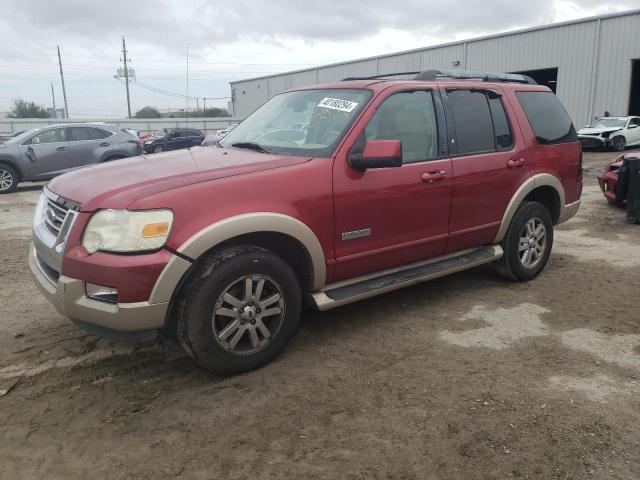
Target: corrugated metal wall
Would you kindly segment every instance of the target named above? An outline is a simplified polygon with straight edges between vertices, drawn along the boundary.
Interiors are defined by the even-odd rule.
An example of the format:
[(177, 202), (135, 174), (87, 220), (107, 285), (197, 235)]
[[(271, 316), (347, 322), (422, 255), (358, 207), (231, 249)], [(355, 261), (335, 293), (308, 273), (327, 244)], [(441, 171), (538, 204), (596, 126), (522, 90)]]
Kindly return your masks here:
[(508, 72), (558, 67), (557, 94), (566, 107), (577, 126), (581, 127), (607, 111), (614, 115), (627, 115), (631, 77), (631, 60), (640, 58), (640, 11), (629, 13), (528, 30), (453, 44), (344, 63), (233, 83), (236, 116), (243, 119), (274, 95), (291, 88), (318, 83), (333, 82), (349, 76), (363, 76), (415, 70), (463, 68), (469, 70), (499, 71)]

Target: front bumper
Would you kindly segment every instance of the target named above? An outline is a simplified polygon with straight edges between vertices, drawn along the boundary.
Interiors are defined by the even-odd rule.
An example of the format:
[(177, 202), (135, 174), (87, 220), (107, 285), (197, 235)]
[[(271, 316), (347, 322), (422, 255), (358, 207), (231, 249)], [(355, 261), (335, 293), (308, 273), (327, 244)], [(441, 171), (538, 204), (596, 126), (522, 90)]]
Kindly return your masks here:
[(604, 175), (598, 178), (598, 183), (600, 187), (603, 194), (608, 201), (612, 203), (616, 203), (616, 198), (615, 191), (618, 177), (617, 173), (613, 173), (608, 170)]
[(38, 287), (42, 293), (54, 306), (58, 312), (72, 320), (91, 324), (105, 329), (126, 332), (136, 332), (154, 330), (160, 328), (164, 325), (169, 302), (151, 303), (146, 301), (129, 303), (120, 303), (114, 304), (86, 297), (85, 281), (54, 274), (51, 268), (39, 260), (34, 245), (31, 244), (29, 256), (29, 267)]
[(600, 136), (594, 135), (578, 135), (579, 140), (583, 148), (604, 148), (609, 146), (609, 138), (604, 138)]

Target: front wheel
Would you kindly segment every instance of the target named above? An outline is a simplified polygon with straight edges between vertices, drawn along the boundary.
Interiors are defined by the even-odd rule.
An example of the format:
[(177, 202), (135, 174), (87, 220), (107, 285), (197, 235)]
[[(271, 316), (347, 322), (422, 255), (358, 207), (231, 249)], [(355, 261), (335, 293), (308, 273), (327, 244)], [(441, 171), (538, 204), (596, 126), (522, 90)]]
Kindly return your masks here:
[(504, 251), (503, 257), (495, 263), (497, 272), (502, 276), (508, 279), (518, 281), (528, 281), (536, 277), (544, 268), (549, 258), (553, 243), (553, 223), (548, 210), (541, 204), (537, 202), (523, 202), (516, 212), (508, 228), (501, 245)]
[(258, 368), (275, 358), (283, 349), (295, 333), (300, 319), (302, 302), (300, 285), (295, 274), (286, 262), (270, 251), (252, 246), (240, 246), (230, 248), (205, 258), (184, 287), (177, 309), (177, 336), (187, 353), (198, 363), (210, 372), (221, 375), (232, 375)]
[(155, 145), (153, 149), (154, 153), (159, 153), (164, 152), (165, 149), (164, 146), (160, 145)]
[(626, 147), (626, 141), (625, 137), (621, 136), (615, 136), (611, 141), (611, 145), (613, 150), (616, 151), (623, 151)]
[(0, 164), (0, 194), (10, 193), (16, 190), (19, 182), (18, 174), (16, 170), (8, 165)]

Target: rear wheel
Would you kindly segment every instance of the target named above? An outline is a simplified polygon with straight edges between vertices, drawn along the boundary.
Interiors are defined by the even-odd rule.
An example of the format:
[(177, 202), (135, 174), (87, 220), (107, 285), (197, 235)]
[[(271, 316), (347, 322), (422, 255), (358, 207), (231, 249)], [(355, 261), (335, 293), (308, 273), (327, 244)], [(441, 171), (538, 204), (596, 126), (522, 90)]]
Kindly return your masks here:
[(154, 153), (160, 153), (164, 151), (165, 150), (164, 146), (160, 145), (155, 145), (153, 149)]
[(204, 368), (213, 373), (223, 375), (233, 375), (257, 368), (267, 363), (277, 356), (296, 332), (302, 306), (301, 291), (297, 277), (287, 263), (270, 251), (251, 246), (241, 246), (227, 249), (206, 258), (185, 286), (177, 310), (177, 337), (189, 355)]
[(553, 243), (553, 225), (551, 217), (547, 209), (541, 204), (537, 202), (523, 202), (512, 219), (501, 245), (504, 251), (503, 257), (495, 263), (497, 272), (502, 276), (508, 279), (518, 281), (527, 281), (536, 277), (544, 268), (549, 258)]
[(611, 141), (612, 149), (615, 151), (623, 151), (626, 147), (626, 139), (622, 136), (615, 136)]
[(0, 164), (0, 194), (10, 193), (16, 190), (19, 182), (19, 177), (17, 171), (13, 167), (4, 164)]

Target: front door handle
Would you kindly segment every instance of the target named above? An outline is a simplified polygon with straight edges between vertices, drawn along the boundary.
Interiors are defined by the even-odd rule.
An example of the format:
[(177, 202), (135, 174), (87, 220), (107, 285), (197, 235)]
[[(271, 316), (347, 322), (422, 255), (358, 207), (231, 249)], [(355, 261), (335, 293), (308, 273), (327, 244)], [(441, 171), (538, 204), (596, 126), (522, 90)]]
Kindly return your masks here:
[(440, 171), (433, 171), (427, 172), (422, 174), (422, 181), (425, 183), (432, 183), (442, 181), (447, 177), (446, 171), (442, 170), (438, 170)]
[(508, 169), (509, 168), (518, 168), (523, 167), (525, 163), (525, 159), (521, 158), (517, 159), (512, 159), (507, 162)]
[(55, 149), (58, 151), (64, 151), (68, 150), (68, 147), (64, 146), (62, 146)]
[(111, 146), (110, 145), (110, 143), (108, 142), (104, 142), (100, 144), (100, 146), (105, 147)]

